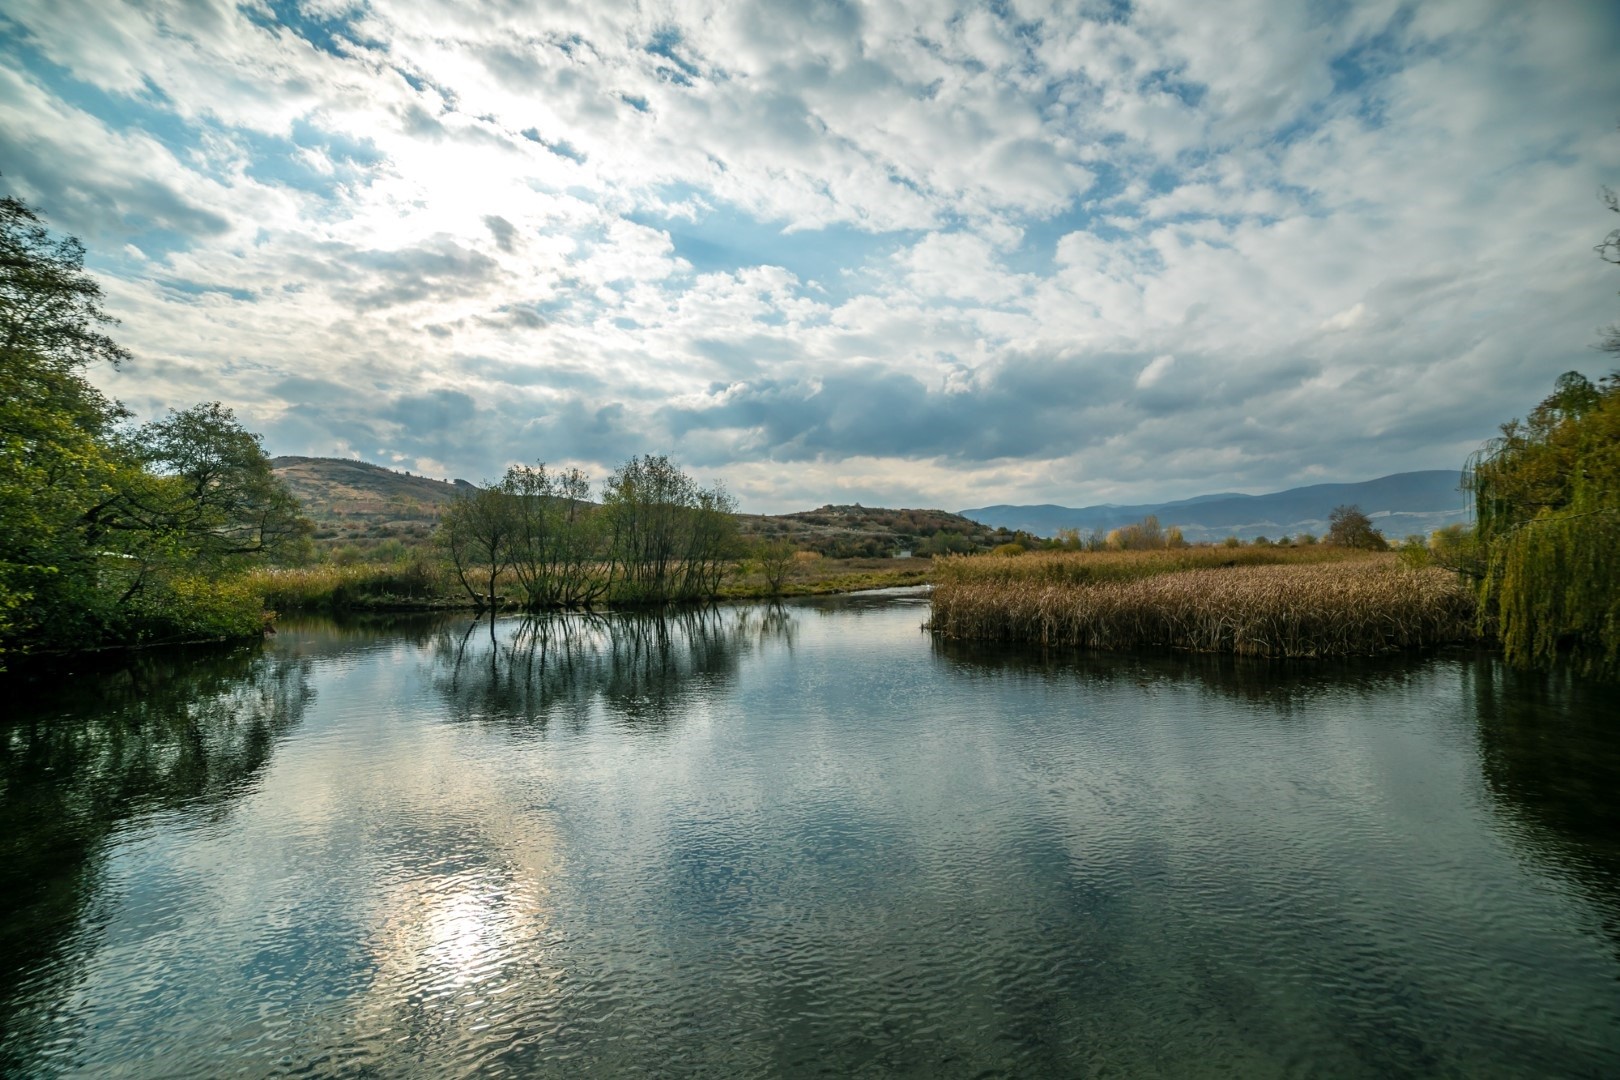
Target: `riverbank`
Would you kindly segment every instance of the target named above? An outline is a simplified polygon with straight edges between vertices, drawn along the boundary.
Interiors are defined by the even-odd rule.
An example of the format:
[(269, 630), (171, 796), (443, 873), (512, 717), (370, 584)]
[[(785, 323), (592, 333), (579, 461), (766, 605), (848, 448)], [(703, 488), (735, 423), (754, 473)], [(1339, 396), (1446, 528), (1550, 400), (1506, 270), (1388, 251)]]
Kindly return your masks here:
[(1241, 560), (1221, 559), (1223, 549), (1191, 549), (1187, 552), (1079, 553), (1010, 559), (981, 556), (944, 559), (936, 569), (931, 631), (946, 639), (1011, 642), (1112, 651), (1161, 648), (1279, 658), (1373, 655), (1476, 641), (1474, 594), (1451, 573), (1435, 568), (1408, 568), (1392, 555), (1324, 550), (1318, 553), (1260, 552)]
[[(442, 569), (424, 560), (401, 562), (258, 569), (245, 576), (244, 584), (263, 598), (265, 609), (281, 614), (336, 612), (412, 612), (476, 610), (479, 606), (454, 586)], [(837, 558), (796, 557), (778, 588), (774, 588), (761, 568), (747, 564), (726, 575), (714, 600), (748, 600), (838, 594), (865, 590), (926, 584), (933, 561), (925, 558)]]

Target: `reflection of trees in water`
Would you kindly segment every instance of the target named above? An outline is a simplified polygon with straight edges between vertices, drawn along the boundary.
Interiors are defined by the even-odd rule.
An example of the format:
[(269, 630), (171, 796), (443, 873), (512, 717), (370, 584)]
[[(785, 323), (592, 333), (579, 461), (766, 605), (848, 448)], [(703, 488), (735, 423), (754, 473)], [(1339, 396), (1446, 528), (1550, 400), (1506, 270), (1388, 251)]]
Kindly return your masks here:
[(1515, 835), (1555, 870), (1570, 877), (1603, 912), (1604, 930), (1620, 950), (1620, 796), (1620, 739), (1616, 738), (1614, 685), (1575, 679), (1566, 673), (1524, 672), (1496, 662), (1481, 664), (1471, 673), (1483, 775), (1493, 799), (1523, 827)]
[(1517, 848), (1549, 872), (1573, 881), (1601, 914), (1606, 932), (1620, 950), (1620, 797), (1620, 738), (1616, 738), (1614, 687), (1561, 674), (1516, 671), (1488, 653), (1457, 652), (1438, 660), (1395, 657), (1362, 660), (1288, 661), (1178, 653), (1101, 654), (932, 639), (935, 653), (966, 676), (1014, 675), (1057, 680), (1079, 680), (1124, 690), (1191, 681), (1209, 692), (1287, 714), (1327, 695), (1400, 695), (1439, 669), (1454, 674), (1440, 680), (1435, 687), (1457, 695), (1457, 707), (1470, 713), (1476, 725), (1483, 784), (1510, 823)]
[[(31, 1002), (49, 1008), (72, 973), (58, 956), (94, 901), (109, 835), (140, 816), (184, 807), (189, 815), (216, 815), (247, 790), (269, 759), (277, 738), (299, 722), (313, 694), (308, 684), (307, 662), (274, 657), (257, 649), (133, 656), (119, 669), (63, 676), (46, 689), (28, 687), (26, 700), (12, 702), (0, 727), (0, 1017), (6, 1021), (0, 1051), (0, 1073), (5, 1073), (30, 1025)], [(85, 956), (83, 944), (71, 947), (79, 959)]]
[(662, 725), (713, 686), (734, 680), (741, 658), (762, 643), (775, 642), (793, 648), (797, 621), (782, 605), (692, 608), (660, 613), (562, 613), (517, 619), (481, 620), (458, 630), (442, 628), (434, 644), (435, 682), (459, 719), (505, 720), (523, 724), (560, 718), (579, 726), (599, 703), (630, 722)]
[(1191, 683), (1220, 696), (1286, 711), (1309, 704), (1314, 699), (1328, 694), (1389, 692), (1409, 685), (1431, 662), (1423, 657), (1326, 658), (1314, 660), (1293, 660), (1177, 651), (1112, 653), (951, 640), (931, 636), (935, 653), (967, 674), (1015, 673), (1050, 679), (1079, 679), (1102, 686), (1148, 687), (1161, 683)]
[(376, 613), (360, 612), (326, 616), (289, 617), (277, 620), (281, 641), (278, 651), (304, 657), (339, 656), (353, 657), (357, 651), (368, 649), (390, 649), (401, 645), (424, 646), (434, 641), (447, 623), (462, 624), (462, 618), (450, 618), (442, 613)]

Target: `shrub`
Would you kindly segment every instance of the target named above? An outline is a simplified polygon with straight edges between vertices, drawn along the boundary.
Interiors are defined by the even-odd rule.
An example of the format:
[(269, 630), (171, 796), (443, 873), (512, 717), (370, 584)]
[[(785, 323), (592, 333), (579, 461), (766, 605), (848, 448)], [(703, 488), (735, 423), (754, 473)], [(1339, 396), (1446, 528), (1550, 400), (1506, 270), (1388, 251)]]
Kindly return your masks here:
[(1403, 566), (1416, 569), (1431, 566), (1432, 556), (1427, 542), (1422, 535), (1408, 535), (1396, 549), (1398, 559)]

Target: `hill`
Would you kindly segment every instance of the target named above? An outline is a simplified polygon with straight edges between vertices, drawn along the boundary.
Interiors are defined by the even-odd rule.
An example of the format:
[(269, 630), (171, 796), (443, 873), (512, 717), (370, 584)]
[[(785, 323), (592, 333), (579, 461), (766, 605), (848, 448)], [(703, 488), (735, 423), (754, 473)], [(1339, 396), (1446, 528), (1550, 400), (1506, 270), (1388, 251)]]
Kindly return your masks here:
[(1320, 535), (1326, 532), (1328, 514), (1336, 505), (1357, 504), (1389, 538), (1399, 538), (1412, 533), (1426, 534), (1441, 526), (1468, 520), (1468, 505), (1455, 470), (1429, 470), (1395, 474), (1364, 482), (1313, 485), (1262, 495), (1220, 493), (1163, 503), (1127, 505), (1106, 504), (1075, 508), (1053, 505), (999, 505), (961, 511), (962, 515), (983, 524), (1051, 536), (1064, 529), (1108, 530), (1133, 523), (1150, 514), (1157, 516), (1162, 526), (1178, 525), (1190, 541), (1217, 540), (1233, 534), (1248, 540), (1263, 534), (1273, 538), (1307, 532)]
[[(362, 461), (347, 459), (284, 456), (271, 459), (272, 468), (287, 484), (316, 525), (316, 542), (328, 545), (353, 544), (365, 549), (390, 540), (412, 543), (430, 538), (440, 509), (459, 493), (474, 487), (465, 480), (446, 481), (405, 473)], [(836, 558), (887, 557), (901, 551), (976, 549), (995, 543), (993, 530), (963, 517), (942, 510), (892, 509), (829, 505), (816, 509), (782, 515), (739, 515), (739, 529), (746, 539), (785, 538), (797, 548)]]
[(857, 505), (827, 505), (816, 509), (780, 515), (739, 515), (739, 526), (745, 538), (786, 539), (797, 548), (836, 558), (882, 557), (908, 551), (919, 554), (982, 549), (998, 542), (993, 529), (963, 516), (940, 510), (868, 508)]
[(455, 497), (457, 491), (472, 487), (465, 479), (449, 482), (405, 473), (362, 461), (345, 459), (284, 456), (271, 459), (272, 470), (285, 481), (316, 526), (315, 539), (326, 542), (400, 540), (405, 541), (425, 539), (432, 533), (439, 509)]

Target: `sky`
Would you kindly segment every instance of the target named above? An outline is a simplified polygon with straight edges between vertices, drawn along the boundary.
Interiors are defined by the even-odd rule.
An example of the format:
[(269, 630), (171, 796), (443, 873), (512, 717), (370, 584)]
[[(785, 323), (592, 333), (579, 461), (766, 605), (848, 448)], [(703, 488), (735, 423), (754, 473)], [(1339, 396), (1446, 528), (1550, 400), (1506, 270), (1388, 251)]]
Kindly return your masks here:
[(1620, 318), (1620, 273), (1591, 250), (1618, 221), (1598, 197), (1620, 181), (1620, 4), (1592, 2), (1205, 0), (699, 4), (488, 0), (165, 0), (9, 0), (0, 11), (0, 186), (84, 241), (132, 361), (90, 377), (145, 419), (204, 400), (224, 401), (273, 453), (355, 457), (439, 478), (490, 479), (515, 462), (581, 467), (599, 480), (634, 453), (670, 453), (700, 482), (724, 481), (745, 511), (775, 513), (835, 503), (959, 509), (996, 503), (1138, 503), (1451, 467), (1548, 393), (1559, 372), (1607, 373), (1615, 359), (1592, 349), (1599, 328)]

